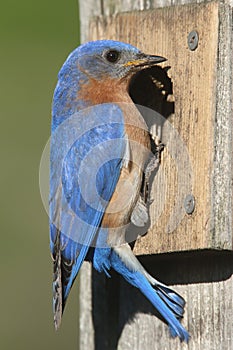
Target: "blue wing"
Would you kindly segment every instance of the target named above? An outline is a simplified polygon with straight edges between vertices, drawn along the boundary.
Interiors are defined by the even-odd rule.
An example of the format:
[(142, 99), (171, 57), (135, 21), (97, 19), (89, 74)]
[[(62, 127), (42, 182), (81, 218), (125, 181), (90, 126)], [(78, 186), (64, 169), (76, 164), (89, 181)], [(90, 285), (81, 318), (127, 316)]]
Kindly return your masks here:
[(55, 120), (51, 142), (50, 199), (50, 218), (51, 250), (54, 261), (54, 303), (55, 325), (59, 325), (62, 312), (71, 287), (78, 272), (98, 231), (103, 215), (116, 186), (120, 173), (125, 146), (124, 135), (124, 123), (122, 111), (118, 106), (111, 104), (105, 104), (89, 108), (63, 121), (60, 125)]

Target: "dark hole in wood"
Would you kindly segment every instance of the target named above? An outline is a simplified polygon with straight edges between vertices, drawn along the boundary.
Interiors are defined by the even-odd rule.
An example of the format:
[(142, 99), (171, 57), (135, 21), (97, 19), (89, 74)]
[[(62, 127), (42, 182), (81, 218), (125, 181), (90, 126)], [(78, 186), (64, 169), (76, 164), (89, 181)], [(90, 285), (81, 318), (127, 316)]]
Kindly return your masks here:
[[(154, 67), (140, 71), (133, 77), (130, 83), (129, 89), (129, 93), (133, 101), (136, 105), (143, 106), (147, 107), (156, 112), (162, 115), (164, 122), (172, 113), (173, 115), (175, 109), (175, 105), (173, 99), (173, 87), (172, 82), (167, 73), (170, 67), (161, 68), (160, 66), (154, 66)], [(148, 115), (145, 114), (143, 109), (140, 109), (141, 112), (150, 129), (153, 118), (148, 119)], [(155, 123), (158, 120), (154, 120)]]

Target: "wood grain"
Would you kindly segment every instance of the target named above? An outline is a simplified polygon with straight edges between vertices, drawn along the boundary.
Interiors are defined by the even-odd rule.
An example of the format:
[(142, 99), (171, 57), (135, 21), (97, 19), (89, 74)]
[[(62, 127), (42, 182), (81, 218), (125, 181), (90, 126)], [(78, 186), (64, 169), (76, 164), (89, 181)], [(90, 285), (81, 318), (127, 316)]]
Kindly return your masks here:
[[(229, 233), (232, 223), (228, 220), (230, 211), (221, 211), (221, 219), (224, 223), (223, 230), (216, 229), (220, 225), (216, 220), (214, 189), (214, 159), (216, 155), (215, 136), (217, 58), (219, 31), (219, 6), (217, 1), (205, 4), (180, 6), (158, 9), (151, 11), (135, 12), (94, 19), (90, 25), (90, 40), (107, 38), (129, 42), (145, 52), (165, 56), (168, 60), (163, 67), (170, 66), (168, 73), (173, 85), (173, 98), (175, 102), (175, 113), (164, 122), (161, 140), (165, 145), (160, 168), (154, 180), (152, 191), (153, 203), (150, 210), (151, 226), (147, 235), (137, 240), (134, 250), (136, 254), (149, 254), (161, 252), (189, 250), (209, 248), (216, 249), (232, 249), (232, 237)], [(193, 30), (197, 30), (199, 37), (198, 48), (194, 51), (190, 51), (187, 42), (188, 33)], [(186, 214), (184, 205), (185, 197), (191, 193), (195, 199), (195, 211), (190, 215)]]

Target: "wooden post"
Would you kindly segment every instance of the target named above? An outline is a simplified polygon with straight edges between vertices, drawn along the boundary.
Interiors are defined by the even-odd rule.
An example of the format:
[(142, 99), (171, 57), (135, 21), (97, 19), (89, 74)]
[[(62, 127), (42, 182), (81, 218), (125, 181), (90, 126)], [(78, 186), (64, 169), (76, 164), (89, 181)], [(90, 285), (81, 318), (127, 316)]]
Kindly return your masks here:
[[(168, 123), (164, 121), (162, 139), (166, 146), (162, 156), (161, 167), (154, 180), (152, 189), (154, 201), (150, 212), (152, 224), (147, 235), (138, 239), (133, 250), (140, 258), (145, 267), (157, 278), (174, 287), (187, 301), (183, 323), (192, 336), (189, 345), (180, 344), (179, 340), (170, 339), (165, 325), (155, 317), (153, 308), (140, 293), (114, 274), (110, 280), (92, 270), (89, 264), (84, 264), (81, 271), (80, 282), (80, 350), (172, 349), (226, 350), (233, 349), (233, 250), (232, 155), (232, 90), (232, 3), (228, 1), (199, 2), (182, 1), (182, 7), (178, 1), (169, 2), (165, 0), (157, 1), (105, 0), (79, 0), (82, 42), (98, 39), (113, 39), (125, 41), (135, 45), (147, 53), (163, 55), (168, 58), (167, 77), (170, 82), (169, 98), (176, 108), (166, 115)], [(139, 90), (134, 86), (131, 92), (136, 102), (150, 106), (154, 104), (141, 94), (140, 85), (144, 83), (139, 80)], [(199, 39), (197, 50), (189, 50), (187, 39), (189, 33), (194, 30), (198, 33)], [(191, 194), (195, 201), (194, 211), (189, 214), (185, 202)], [(179, 157), (181, 147), (187, 151), (187, 157)], [(179, 138), (173, 133), (178, 130)]]

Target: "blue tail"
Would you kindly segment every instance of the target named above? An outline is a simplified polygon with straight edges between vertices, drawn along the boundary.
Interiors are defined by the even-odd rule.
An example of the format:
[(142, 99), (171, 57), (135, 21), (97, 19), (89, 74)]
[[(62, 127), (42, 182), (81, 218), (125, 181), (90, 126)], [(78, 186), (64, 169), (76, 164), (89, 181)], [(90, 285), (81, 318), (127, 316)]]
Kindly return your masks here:
[(178, 336), (182, 342), (183, 341), (188, 342), (189, 338), (189, 334), (179, 321), (183, 314), (183, 310), (185, 302), (182, 297), (169, 288), (159, 283), (153, 288), (146, 278), (141, 272), (137, 271), (131, 271), (122, 261), (116, 252), (112, 250), (111, 259), (111, 266), (120, 274), (124, 277), (126, 281), (140, 290), (153, 305), (169, 325), (170, 332), (172, 337)]

